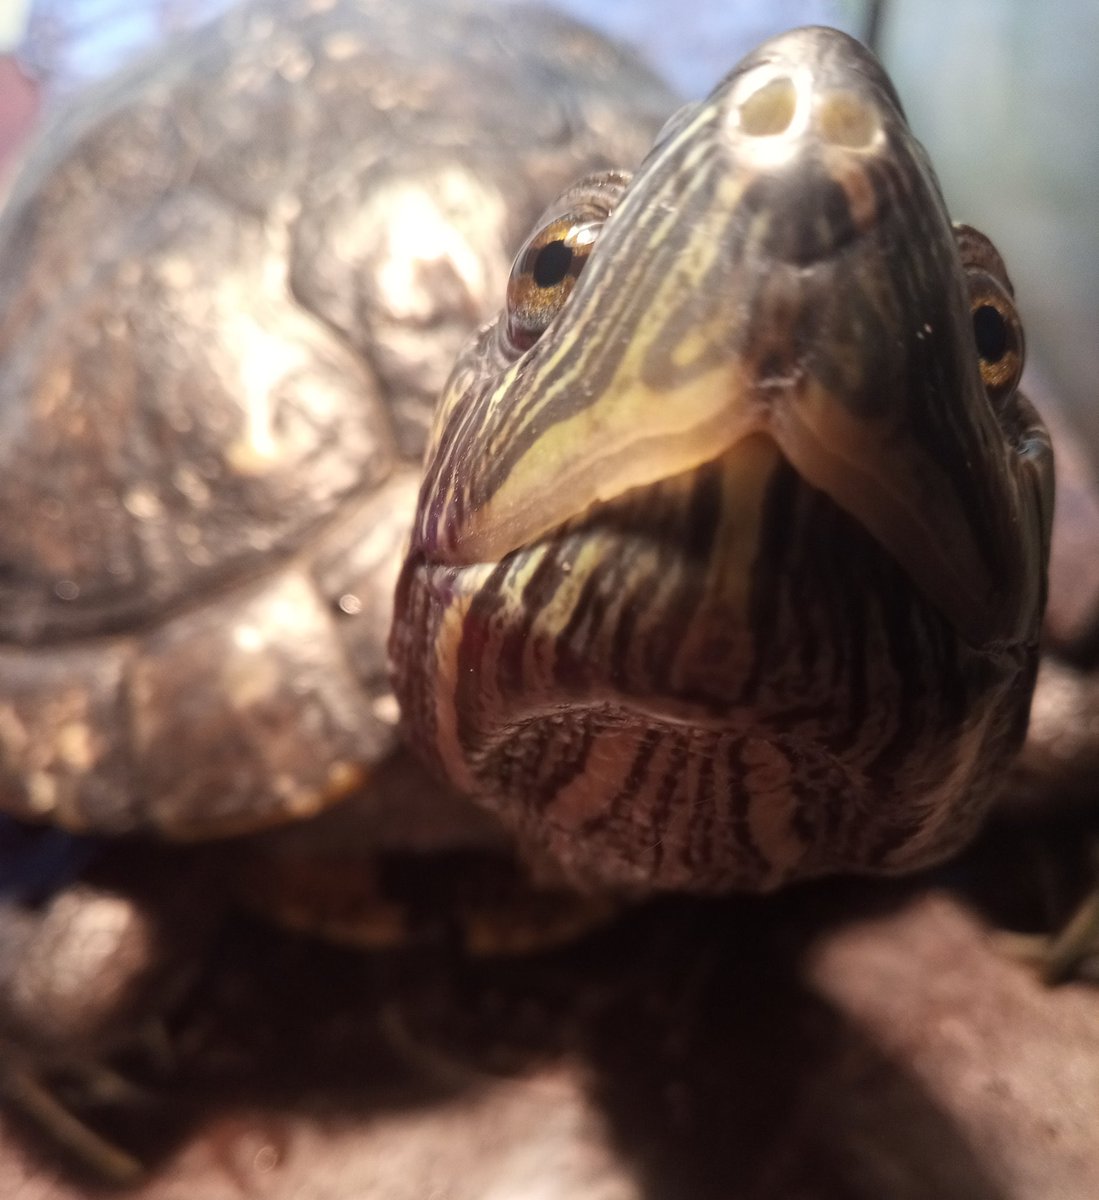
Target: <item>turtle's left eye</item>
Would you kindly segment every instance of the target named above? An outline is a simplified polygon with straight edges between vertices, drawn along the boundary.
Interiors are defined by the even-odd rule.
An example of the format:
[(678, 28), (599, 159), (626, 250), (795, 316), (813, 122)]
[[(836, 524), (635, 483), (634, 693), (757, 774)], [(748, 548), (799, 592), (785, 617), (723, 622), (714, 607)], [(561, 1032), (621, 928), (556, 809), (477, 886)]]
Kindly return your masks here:
[(982, 378), (989, 397), (994, 402), (1012, 393), (1017, 386), (1023, 370), (1025, 351), (1023, 331), (1013, 300), (997, 279), (980, 271), (974, 271), (969, 276), (971, 313), (974, 337)]
[(513, 348), (521, 352), (534, 344), (563, 306), (585, 265), (603, 224), (603, 219), (566, 213), (543, 225), (523, 246), (513, 264), (507, 290), (507, 335)]

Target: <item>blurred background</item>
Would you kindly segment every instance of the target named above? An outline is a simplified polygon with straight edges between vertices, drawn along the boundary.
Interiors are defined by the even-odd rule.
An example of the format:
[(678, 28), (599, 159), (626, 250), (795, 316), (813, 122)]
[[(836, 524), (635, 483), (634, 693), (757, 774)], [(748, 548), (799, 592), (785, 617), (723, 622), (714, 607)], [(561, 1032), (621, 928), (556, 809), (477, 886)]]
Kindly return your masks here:
[[(876, 0), (555, 0), (556, 4), (635, 46), (686, 96), (699, 95), (762, 37), (800, 23), (830, 23), (873, 41), (897, 83), (912, 122), (933, 156), (954, 215), (991, 233), (1011, 267), (1027, 322), (1032, 360), (1068, 402), (1090, 447), (1099, 447), (1099, 268), (1099, 91), (1099, 2), (1085, 0)], [(0, 161), (10, 158), (21, 135), (45, 107), (141, 53), (176, 30), (200, 23), (229, 7), (233, 0), (8, 0), (0, 6)]]

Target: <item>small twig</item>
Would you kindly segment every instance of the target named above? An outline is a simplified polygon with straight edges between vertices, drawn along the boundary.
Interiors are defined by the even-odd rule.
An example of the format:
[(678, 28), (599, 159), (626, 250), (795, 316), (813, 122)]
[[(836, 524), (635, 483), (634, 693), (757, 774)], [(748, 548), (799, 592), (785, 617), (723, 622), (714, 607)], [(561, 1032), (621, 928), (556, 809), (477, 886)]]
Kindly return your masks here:
[(145, 1169), (139, 1160), (100, 1136), (68, 1110), (31, 1074), (10, 1064), (3, 1067), (0, 1077), (0, 1092), (29, 1119), (106, 1182), (119, 1186), (133, 1185), (145, 1175)]
[(1073, 915), (1063, 928), (1051, 941), (1043, 969), (1043, 977), (1048, 984), (1057, 984), (1078, 976), (1081, 963), (1099, 950), (1099, 887), (1095, 887), (1084, 899)]

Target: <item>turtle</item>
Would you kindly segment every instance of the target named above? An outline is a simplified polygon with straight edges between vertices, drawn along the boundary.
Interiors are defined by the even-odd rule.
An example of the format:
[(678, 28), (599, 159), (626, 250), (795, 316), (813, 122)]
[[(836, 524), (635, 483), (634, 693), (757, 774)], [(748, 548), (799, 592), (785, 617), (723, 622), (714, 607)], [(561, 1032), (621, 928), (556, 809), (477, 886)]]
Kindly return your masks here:
[[(550, 194), (581, 173), (640, 157), (676, 101), (664, 84), (632, 54), (565, 16), (529, 7), (504, 14), (462, 1), (251, 0), (90, 89), (53, 114), (13, 178), (0, 217), (0, 818), (74, 835), (77, 879), (54, 895), (32, 878), (0, 913), (0, 1026), (7, 1048), (0, 1087), (109, 1178), (133, 1177), (139, 1166), (57, 1105), (38, 1079), (132, 1035), (136, 1015), (178, 995), (196, 944), (189, 922), (215, 893), (228, 875), (242, 898), (332, 937), (378, 943), (400, 936), (410, 922), (369, 875), (332, 865), (347, 839), (416, 858), (439, 847), (432, 875), (455, 907), (471, 892), (469, 939), (505, 938), (512, 923), (478, 934), (478, 896), (518, 875), (506, 836), (493, 820), (428, 778), (401, 746), (385, 656), (392, 594), (435, 397), (465, 336), (491, 314), (520, 237)], [(199, 866), (164, 868), (176, 886), (126, 887), (83, 870), (99, 848), (143, 838), (224, 846), (226, 861), (213, 879)], [(341, 806), (358, 813), (306, 834), (289, 857), (277, 832)], [(365, 915), (348, 912), (355, 887), (375, 904)], [(132, 858), (166, 861), (151, 843), (138, 842)], [(527, 911), (533, 922), (544, 905), (533, 893)]]
[[(14, 663), (49, 648), (13, 677), (41, 696), (58, 646), (66, 656), (36, 738), (17, 720), (0, 720), (6, 806), (17, 815), (117, 833), (145, 829), (179, 838), (218, 837), (297, 817), (307, 838), (319, 807), (386, 775), (378, 740), (395, 751), (398, 725), (446, 789), (441, 813), (399, 789), (404, 833), (421, 852), (484, 836), (514, 847), (536, 882), (629, 899), (664, 891), (766, 890), (827, 872), (906, 872), (947, 856), (974, 833), (1023, 737), (1037, 665), (1052, 512), (1052, 453), (1044, 425), (1019, 388), (1024, 339), (1004, 263), (987, 237), (949, 221), (935, 178), (881, 66), (847, 35), (815, 27), (776, 38), (748, 57), (705, 99), (670, 118), (634, 177), (621, 168), (642, 154), (582, 170), (540, 217), (496, 288), (507, 304), (457, 355), (438, 402), (392, 400), (395, 444), (427, 449), (423, 471), (401, 472), (401, 490), (356, 464), (359, 505), (332, 518), (340, 451), (361, 443), (331, 382), (346, 379), (346, 360), (308, 392), (337, 423), (313, 524), (294, 521), (294, 495), (257, 496), (246, 485), (276, 452), (280, 430), (252, 375), (236, 378), (245, 424), (206, 441), (171, 415), (183, 388), (158, 398), (153, 471), (138, 485), (132, 460), (109, 496), (122, 528), (149, 529), (182, 511), (179, 546), (138, 545), (149, 559), (104, 553), (98, 591), (48, 538), (48, 571), (8, 570)], [(423, 349), (308, 275), (340, 236), (329, 227), (300, 257), (277, 243), (296, 300), (314, 297), (347, 343), (364, 334), (404, 387), (413, 371), (392, 363), (398, 349)], [(242, 279), (237, 228), (215, 264), (236, 349), (256, 335), (248, 312), (266, 272)], [(117, 647), (135, 627), (141, 646), (132, 680), (92, 695), (69, 652)], [(353, 705), (315, 654), (321, 617), (354, 631), (344, 656), (379, 690)], [(212, 504), (209, 478), (186, 469), (196, 448), (233, 468), (232, 522), (213, 521), (220, 558), (189, 528)], [(49, 461), (88, 426), (56, 422), (80, 382), (75, 363), (45, 379)], [(133, 328), (96, 330), (117, 380), (152, 304), (139, 290)], [(202, 278), (179, 256), (159, 276), (191, 314), (202, 310)], [(143, 748), (140, 791), (100, 774), (135, 756), (115, 735), (132, 724)], [(402, 217), (388, 244), (433, 227), (401, 187), (382, 206)], [(302, 364), (261, 339), (253, 361), (263, 396), (277, 373)], [(76, 553), (110, 524), (91, 502), (67, 545)], [(328, 197), (360, 233), (371, 202), (336, 189)], [(407, 297), (407, 278), (382, 253), (373, 288)], [(241, 182), (253, 203), (276, 190), (261, 164)], [(20, 477), (48, 490), (72, 472), (30, 468)], [(175, 151), (169, 161), (208, 188), (208, 173)], [(226, 618), (238, 577), (255, 606)], [(367, 840), (388, 823), (375, 797), (366, 813)], [(302, 561), (328, 609), (303, 599)], [(265, 45), (264, 70), (301, 68)], [(191, 361), (176, 319), (171, 361)], [(41, 515), (58, 522), (66, 513), (49, 495)], [(300, 709), (283, 703), (283, 665)], [(130, 183), (157, 172), (131, 159)], [(644, 86), (647, 115), (667, 97)], [(308, 748), (312, 773), (290, 775)], [(238, 703), (264, 718), (237, 722)]]
[[(549, 205), (517, 258), (501, 312), (462, 352), (437, 408), (409, 552), (401, 572), (391, 645), (397, 693), (411, 738), (438, 775), (498, 813), (532, 853), (548, 847), (575, 885), (624, 891), (763, 889), (839, 870), (898, 874), (936, 865), (967, 844), (990, 812), (1012, 820), (1094, 808), (1099, 762), (1094, 720), (1099, 626), (1099, 476), (1041, 370), (1024, 379), (1025, 338), (1006, 264), (988, 237), (951, 221), (926, 154), (907, 128), (899, 97), (875, 59), (845, 35), (817, 28), (768, 43), (738, 66), (705, 101), (679, 112), (634, 178), (619, 170), (580, 181)], [(1099, 946), (1099, 890), (1090, 890), (1058, 936), (1019, 940), (1050, 983), (1070, 977)], [(710, 174), (692, 205), (683, 196), (701, 162)], [(540, 480), (552, 469), (562, 482), (547, 501)], [(1054, 510), (1054, 444), (1060, 501)]]
[(529, 852), (547, 853), (575, 886), (624, 892), (763, 890), (837, 871), (897, 874), (941, 862), (975, 836), (1024, 737), (1038, 664), (1053, 513), (1054, 475), (1050, 433), (1021, 388), (1025, 338), (1004, 261), (987, 236), (950, 220), (936, 178), (883, 68), (858, 42), (835, 30), (810, 27), (764, 43), (701, 101), (674, 116), (636, 173), (594, 173), (551, 202), (517, 257), (502, 310), (460, 353), (435, 412), (411, 539), (398, 584), (391, 647), (397, 696), (410, 739), (440, 775), (499, 815)]
[[(838, 870), (900, 874), (938, 864), (968, 843), (989, 814), (1012, 821), (1093, 812), (1099, 765), (1095, 723), (1099, 634), (1099, 476), (1041, 369), (1024, 378), (1025, 338), (1006, 264), (988, 237), (950, 221), (926, 154), (909, 132), (898, 95), (874, 58), (837, 31), (810, 30), (762, 46), (700, 103), (676, 116), (633, 180), (621, 171), (580, 181), (548, 206), (517, 259), (501, 314), (463, 350), (437, 408), (409, 554), (401, 572), (391, 648), (404, 720), (437, 774), (500, 814), (522, 844), (554, 856), (576, 885), (626, 891), (764, 889)], [(1057, 934), (1003, 940), (1053, 983), (1072, 977), (1099, 946), (1099, 889), (1090, 889)], [(681, 197), (701, 161), (713, 176), (692, 208)], [(538, 493), (548, 458), (566, 482), (548, 503)], [(1066, 887), (1045, 903), (1053, 929), (1071, 908)], [(1060, 502), (1054, 507), (1054, 444)]]

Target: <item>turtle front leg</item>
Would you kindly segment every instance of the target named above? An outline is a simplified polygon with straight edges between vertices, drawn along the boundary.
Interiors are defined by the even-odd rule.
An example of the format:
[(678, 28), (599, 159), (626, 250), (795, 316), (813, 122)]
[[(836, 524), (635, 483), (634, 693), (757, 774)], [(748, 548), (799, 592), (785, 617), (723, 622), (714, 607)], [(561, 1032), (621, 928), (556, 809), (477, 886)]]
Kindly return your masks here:
[(154, 890), (135, 882), (132, 892), (119, 886), (77, 882), (37, 906), (15, 901), (0, 903), (0, 1101), (27, 1121), (76, 1164), (104, 1182), (119, 1186), (135, 1182), (146, 1170), (137, 1156), (105, 1136), (89, 1113), (132, 1113), (137, 1121), (156, 1099), (151, 1091), (111, 1067), (115, 1054), (139, 1052), (143, 1061), (162, 1065), (165, 1056), (161, 1017), (179, 1001), (199, 959), (193, 934), (209, 927), (186, 903), (181, 913), (176, 897), (210, 896), (210, 889), (181, 887), (171, 871), (161, 871)]

